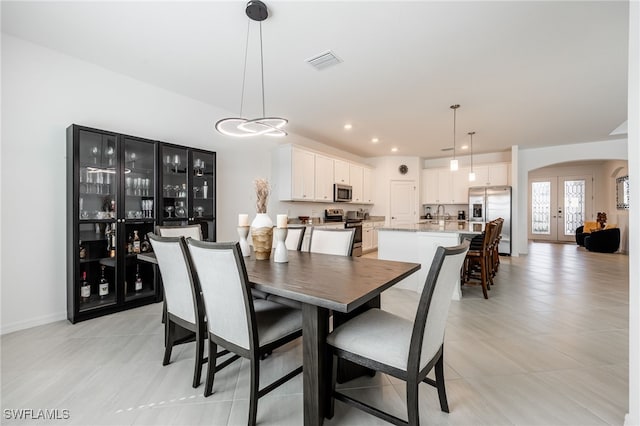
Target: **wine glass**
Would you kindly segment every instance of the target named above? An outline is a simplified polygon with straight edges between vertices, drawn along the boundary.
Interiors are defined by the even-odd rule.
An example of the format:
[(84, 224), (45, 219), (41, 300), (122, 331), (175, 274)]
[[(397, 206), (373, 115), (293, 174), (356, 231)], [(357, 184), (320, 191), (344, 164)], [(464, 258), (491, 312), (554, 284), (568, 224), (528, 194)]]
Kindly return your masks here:
[(170, 218), (172, 217), (171, 214), (174, 210), (174, 206), (167, 206), (163, 209), (167, 212), (168, 216), (166, 217)]
[(204, 207), (200, 206), (196, 206), (198, 207), (195, 207), (195, 210), (198, 215), (198, 217), (202, 217), (202, 215), (204, 211)]
[(94, 146), (93, 148), (92, 146), (91, 153), (93, 157), (93, 160), (94, 164), (97, 164), (97, 157), (99, 153), (99, 150), (97, 146)]
[(114, 148), (113, 146), (109, 146), (106, 151), (106, 154), (108, 158), (108, 164), (110, 167), (113, 163), (113, 156), (115, 152)]
[(175, 173), (178, 173), (178, 167), (181, 163), (181, 162), (179, 154), (175, 154), (173, 158), (173, 164), (175, 168)]

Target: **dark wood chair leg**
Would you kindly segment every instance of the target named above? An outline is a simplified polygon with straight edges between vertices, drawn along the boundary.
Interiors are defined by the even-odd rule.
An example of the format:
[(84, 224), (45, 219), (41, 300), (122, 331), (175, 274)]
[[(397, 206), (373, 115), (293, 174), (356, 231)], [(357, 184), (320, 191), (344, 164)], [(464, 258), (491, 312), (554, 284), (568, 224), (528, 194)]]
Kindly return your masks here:
[(327, 392), (327, 400), (325, 404), (326, 408), (326, 412), (325, 416), (327, 419), (331, 419), (334, 417), (335, 407), (335, 402), (334, 393), (336, 386), (337, 380), (338, 362), (338, 358), (332, 354), (328, 354), (327, 359), (328, 364), (329, 362), (328, 368), (331, 373), (331, 378), (330, 387)]
[(418, 393), (418, 382), (413, 378), (406, 381), (407, 402), (408, 424), (411, 425), (419, 426), (419, 416)]
[(196, 360), (194, 370), (194, 374), (192, 386), (193, 388), (197, 388), (200, 383), (201, 373), (203, 365), (204, 355), (204, 350), (205, 342), (197, 332), (196, 337)]
[(488, 299), (488, 295), (487, 290), (488, 290), (487, 279), (486, 260), (482, 258), (481, 267), (481, 282), (483, 293), (485, 299)]
[(165, 325), (165, 352), (163, 360), (163, 367), (169, 364), (175, 337), (175, 325), (172, 321), (167, 318)]
[(260, 361), (259, 357), (254, 357), (250, 360), (251, 364), (250, 394), (249, 409), (249, 413), (248, 426), (255, 426), (257, 418), (257, 411), (258, 399), (260, 370), (259, 365)]
[(209, 340), (209, 354), (208, 359), (207, 374), (205, 386), (204, 396), (207, 397), (211, 395), (215, 376), (217, 360), (217, 345), (213, 341)]
[(444, 412), (449, 413), (448, 401), (447, 400), (445, 384), (444, 375), (444, 357), (443, 352), (435, 365), (435, 370), (436, 386), (439, 398), (441, 409)]

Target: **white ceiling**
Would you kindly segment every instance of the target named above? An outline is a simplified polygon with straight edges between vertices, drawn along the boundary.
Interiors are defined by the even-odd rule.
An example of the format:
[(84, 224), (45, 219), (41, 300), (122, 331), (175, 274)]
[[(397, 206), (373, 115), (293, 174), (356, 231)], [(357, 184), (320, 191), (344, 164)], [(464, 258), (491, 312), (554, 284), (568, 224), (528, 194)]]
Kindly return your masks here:
[[(397, 155), (440, 157), (452, 155), (440, 149), (453, 146), (453, 117), (449, 106), (458, 102), (457, 146), (468, 142), (467, 132), (473, 130), (475, 152), (497, 152), (515, 145), (531, 147), (611, 139), (609, 133), (627, 119), (628, 1), (613, 1), (407, 2), (391, 1), (269, 1), (270, 16), (263, 24), (266, 114), (289, 118), (288, 131), (364, 157), (390, 155), (390, 147), (398, 147)], [(2, 2), (2, 31), (229, 111), (234, 116), (238, 114), (247, 23), (244, 1), (210, 2)], [(245, 116), (260, 116), (258, 51), (249, 48)], [(322, 71), (314, 70), (305, 60), (330, 48), (345, 62)], [(257, 46), (257, 32), (251, 31), (250, 45)], [(345, 122), (353, 123), (352, 131), (342, 129)], [(381, 140), (377, 145), (369, 142), (374, 135)], [(211, 117), (211, 127), (222, 117)]]

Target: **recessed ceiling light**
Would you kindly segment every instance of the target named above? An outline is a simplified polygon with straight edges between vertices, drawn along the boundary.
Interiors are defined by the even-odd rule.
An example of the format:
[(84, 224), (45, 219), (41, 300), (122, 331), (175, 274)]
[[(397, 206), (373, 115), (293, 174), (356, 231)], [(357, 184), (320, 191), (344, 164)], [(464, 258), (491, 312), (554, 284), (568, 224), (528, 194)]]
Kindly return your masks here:
[(398, 150), (398, 148), (397, 147), (393, 147), (392, 149), (391, 147), (391, 152), (397, 152)]
[(468, 145), (463, 145), (462, 147), (461, 145), (461, 150), (467, 150), (469, 148)]
[(348, 123), (344, 125), (344, 129), (347, 130), (351, 130), (352, 128), (352, 124)]
[(371, 142), (374, 143), (378, 143), (379, 141), (379, 139), (375, 137), (371, 139)]

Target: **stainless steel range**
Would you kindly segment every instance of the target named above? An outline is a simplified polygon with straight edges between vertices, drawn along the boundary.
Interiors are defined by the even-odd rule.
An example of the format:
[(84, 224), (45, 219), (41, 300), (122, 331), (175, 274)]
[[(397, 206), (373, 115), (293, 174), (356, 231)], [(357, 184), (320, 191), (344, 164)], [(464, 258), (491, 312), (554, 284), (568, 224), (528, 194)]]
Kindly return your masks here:
[(344, 227), (347, 229), (355, 228), (353, 247), (352, 252), (352, 257), (360, 257), (362, 254), (362, 219), (344, 219), (344, 213), (343, 209), (325, 209), (325, 222), (344, 222)]

